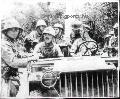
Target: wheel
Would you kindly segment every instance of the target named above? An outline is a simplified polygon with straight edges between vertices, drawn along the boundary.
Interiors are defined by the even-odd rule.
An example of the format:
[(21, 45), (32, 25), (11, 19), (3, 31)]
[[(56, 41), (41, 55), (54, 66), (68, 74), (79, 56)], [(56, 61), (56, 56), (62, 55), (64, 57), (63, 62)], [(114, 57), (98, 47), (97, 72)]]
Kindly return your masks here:
[(76, 53), (82, 53), (83, 56), (87, 55), (90, 56), (94, 56), (98, 50), (98, 46), (96, 42), (94, 41), (86, 41), (82, 43), (81, 43), (78, 48), (78, 52)]

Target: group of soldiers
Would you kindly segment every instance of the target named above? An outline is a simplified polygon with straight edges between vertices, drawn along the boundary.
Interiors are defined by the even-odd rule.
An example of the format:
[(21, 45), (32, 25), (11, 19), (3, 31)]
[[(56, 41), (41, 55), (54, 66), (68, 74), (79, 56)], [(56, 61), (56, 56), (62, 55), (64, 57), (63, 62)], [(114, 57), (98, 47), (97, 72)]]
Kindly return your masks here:
[[(2, 64), (1, 68), (2, 74), (2, 86), (4, 86), (1, 93), (1, 96), (8, 96), (8, 83), (10, 79), (17, 79), (15, 78), (18, 74), (18, 68), (24, 68), (27, 66), (28, 62), (34, 60), (38, 60), (41, 58), (51, 58), (62, 57), (73, 56), (71, 57), (78, 56), (82, 56), (86, 51), (86, 46), (89, 46), (89, 48), (92, 48), (92, 51), (88, 51), (86, 54), (92, 55), (93, 53), (96, 49), (96, 42), (92, 39), (90, 37), (88, 33), (88, 32), (90, 29), (91, 28), (87, 25), (85, 24), (73, 24), (71, 25), (73, 32), (71, 33), (69, 43), (68, 41), (64, 39), (64, 28), (62, 24), (58, 23), (54, 24), (54, 26), (47, 26), (46, 22), (43, 20), (38, 20), (36, 25), (36, 29), (27, 35), (26, 36), (24, 39), (24, 44), (22, 45), (20, 44), (19, 39), (20, 34), (22, 34), (23, 30), (20, 25), (18, 21), (13, 18), (8, 18), (2, 22), (3, 25), (1, 31), (2, 31), (1, 36), (2, 34), (1, 47), (1, 56)], [(14, 85), (14, 83), (11, 83), (10, 95), (12, 96), (16, 96), (19, 89), (19, 88)], [(88, 41), (93, 43), (88, 43), (81, 45), (80, 47), (81, 43), (86, 42), (84, 41)], [(68, 47), (63, 47), (66, 46)]]

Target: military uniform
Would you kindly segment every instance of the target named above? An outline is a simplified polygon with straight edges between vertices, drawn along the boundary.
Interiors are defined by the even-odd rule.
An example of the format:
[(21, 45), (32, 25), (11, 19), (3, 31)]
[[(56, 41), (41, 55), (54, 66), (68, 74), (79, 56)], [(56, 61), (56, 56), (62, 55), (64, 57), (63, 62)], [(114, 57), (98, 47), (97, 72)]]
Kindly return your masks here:
[(11, 41), (7, 39), (6, 41), (4, 40), (2, 40), (1, 49), (1, 56), (4, 61), (9, 65), (12, 67), (17, 68), (20, 66), (26, 66), (27, 64), (27, 58), (21, 58), (24, 57), (24, 53), (23, 55), (19, 54), (23, 51), (20, 52), (21, 48), (16, 42), (11, 42)]
[[(2, 76), (1, 83), (2, 81), (1, 86), (2, 86), (1, 91), (1, 97), (6, 97), (11, 96), (15, 97), (17, 93), (19, 84), (18, 85), (17, 87), (16, 85), (12, 80), (16, 80), (15, 81), (19, 82), (18, 75), (18, 68), (21, 67), (26, 67), (28, 62), (28, 61), (27, 57), (26, 59), (24, 55), (25, 54), (21, 54), (21, 52), (23, 53), (20, 45), (19, 44), (16, 40), (12, 40), (8, 37), (7, 37), (5, 33), (7, 33), (4, 31), (6, 31), (10, 28), (16, 27), (21, 30), (23, 30), (20, 27), (18, 22), (14, 19), (9, 19), (5, 21), (4, 24), (2, 31), (3, 36), (2, 34), (1, 47), (1, 68)], [(9, 79), (13, 79), (11, 80)]]
[[(62, 52), (61, 52), (60, 48), (57, 44), (53, 43), (53, 38), (51, 42), (49, 43), (51, 44), (48, 44), (44, 42), (42, 42), (36, 45), (33, 54), (34, 52), (34, 55), (38, 53), (39, 53), (45, 58), (52, 58), (56, 57), (63, 56)], [(54, 29), (50, 26), (46, 28), (45, 29), (43, 32), (43, 34), (49, 34), (53, 36), (54, 37), (55, 37), (55, 33)]]
[(35, 54), (40, 53), (42, 54), (44, 58), (53, 58), (61, 56), (63, 56), (63, 55), (58, 45), (57, 44), (53, 44), (49, 46), (46, 45), (45, 42), (42, 42), (37, 45), (36, 46), (33, 53)]
[[(56, 44), (52, 42), (48, 43), (47, 44), (44, 40), (44, 42), (42, 42), (36, 45), (34, 50), (33, 53), (35, 55), (39, 55), (40, 57), (47, 58), (56, 58), (60, 56), (63, 56), (62, 51), (61, 53), (60, 47)], [(35, 88), (33, 92), (32, 90), (30, 93), (33, 97), (34, 95), (37, 96), (43, 97), (41, 96), (46, 97), (58, 97), (59, 96), (56, 90), (57, 89), (51, 88), (47, 88), (45, 87), (41, 84), (39, 84), (39, 90), (35, 90)], [(49, 34), (53, 36), (54, 37), (55, 36), (55, 32), (53, 28), (52, 27), (48, 27), (44, 30), (43, 34), (46, 33), (44, 34)]]

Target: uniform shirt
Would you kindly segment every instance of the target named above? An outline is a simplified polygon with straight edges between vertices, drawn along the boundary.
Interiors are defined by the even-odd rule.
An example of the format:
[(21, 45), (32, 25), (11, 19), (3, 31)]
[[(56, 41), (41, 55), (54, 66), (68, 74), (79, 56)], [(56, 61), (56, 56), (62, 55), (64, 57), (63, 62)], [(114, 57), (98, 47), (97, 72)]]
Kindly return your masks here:
[[(1, 89), (1, 96), (5, 97), (9, 96), (9, 92), (10, 91), (10, 95), (11, 94), (15, 96), (16, 95), (18, 90), (15, 87), (16, 84), (18, 87), (18, 83), (14, 81), (21, 79), (22, 79), (21, 76), (22, 74), (25, 77), (24, 73), (19, 75), (19, 79), (17, 76), (18, 69), (16, 68), (22, 67), (26, 67), (27, 65), (28, 59), (26, 58), (22, 58), (18, 57), (18, 54), (21, 54), (22, 50), (20, 45), (19, 42), (12, 42), (4, 36), (1, 41), (1, 74), (2, 72), (1, 84), (2, 88)], [(12, 79), (11, 83), (5, 81), (9, 81), (9, 77), (10, 79), (12, 76), (13, 81)], [(20, 83), (21, 85), (25, 85), (26, 84), (21, 84), (21, 81)], [(13, 67), (14, 68), (9, 68), (9, 67)], [(9, 90), (7, 89), (11, 89)], [(25, 79), (24, 80), (25, 82)]]
[(22, 67), (28, 66), (27, 65), (27, 58), (21, 58), (17, 56), (20, 54), (20, 50), (21, 50), (17, 45), (17, 44), (15, 41), (14, 43), (7, 39), (3, 39), (1, 42), (1, 51), (2, 65), (3, 67), (8, 65), (15, 68)]
[(42, 54), (44, 58), (53, 58), (61, 56), (63, 56), (63, 55), (58, 45), (53, 43), (52, 45), (48, 46), (44, 43), (46, 42), (42, 42), (36, 45), (33, 53), (34, 55), (38, 53)]

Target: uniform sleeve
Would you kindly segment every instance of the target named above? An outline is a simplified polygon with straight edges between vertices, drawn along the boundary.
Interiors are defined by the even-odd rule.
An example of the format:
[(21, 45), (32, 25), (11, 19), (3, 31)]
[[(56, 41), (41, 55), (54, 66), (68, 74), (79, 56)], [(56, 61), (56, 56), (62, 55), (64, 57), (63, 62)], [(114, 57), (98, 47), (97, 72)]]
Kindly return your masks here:
[(76, 40), (71, 47), (70, 52), (71, 53), (75, 53), (77, 49), (78, 44), (78, 40)]
[(27, 58), (17, 58), (16, 54), (15, 54), (10, 46), (6, 44), (4, 44), (3, 46), (2, 44), (1, 51), (1, 58), (4, 60), (5, 64), (9, 65), (10, 66), (15, 68), (22, 67), (26, 67), (27, 65)]

